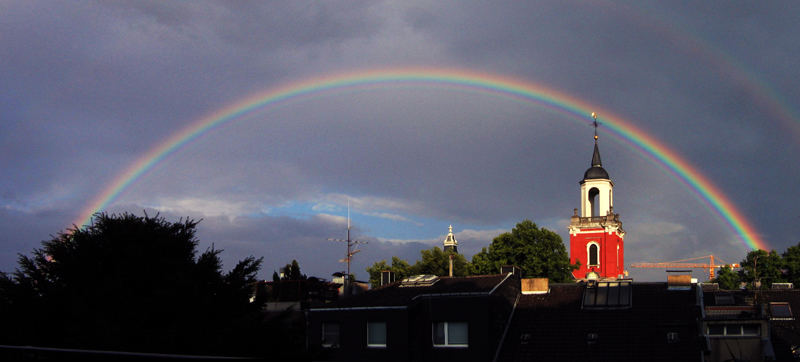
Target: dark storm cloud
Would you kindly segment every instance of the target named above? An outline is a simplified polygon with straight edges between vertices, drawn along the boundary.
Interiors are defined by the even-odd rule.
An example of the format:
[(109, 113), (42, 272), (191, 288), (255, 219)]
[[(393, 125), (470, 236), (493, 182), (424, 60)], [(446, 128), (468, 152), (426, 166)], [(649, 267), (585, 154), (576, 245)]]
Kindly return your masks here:
[[(798, 119), (776, 119), (781, 111), (761, 98), (777, 99), (796, 115), (797, 84), (798, 14), (793, 3), (741, 4), (467, 2), (452, 5), (434, 2), (130, 2), (11, 2), (0, 5), (0, 167), (0, 207), (12, 222), (1, 225), (9, 236), (0, 246), (5, 256), (30, 250), (48, 235), (62, 229), (131, 162), (175, 132), (210, 113), (253, 94), (302, 79), (340, 71), (407, 65), (468, 68), (541, 84), (618, 113), (678, 153), (730, 197), (771, 246), (780, 250), (796, 242), (797, 206), (786, 193), (797, 185), (800, 166), (791, 156), (799, 151)], [(135, 211), (155, 207), (171, 217), (201, 217), (200, 242), (227, 250), (226, 265), (248, 255), (265, 256), (266, 273), (296, 258), (321, 277), (340, 268), (341, 248), (323, 240), (342, 234), (342, 211), (349, 198), (362, 214), (396, 222), (390, 226), (360, 225), (358, 236), (372, 242), (356, 257), (358, 274), (373, 261), (397, 255), (414, 262), (422, 248), (438, 245), (448, 223), (480, 236), (465, 237), (465, 253), (472, 254), (492, 240), (485, 232), (498, 233), (525, 218), (544, 221), (567, 239), (564, 223), (578, 203), (578, 182), (591, 157), (591, 127), (538, 107), (480, 94), (435, 88), (396, 89), (389, 87), (357, 92), (329, 92), (259, 112), (216, 129), (184, 146), (124, 191), (111, 209)], [(691, 190), (636, 151), (610, 137), (602, 124), (600, 144), (604, 165), (616, 182), (615, 207), (625, 222), (628, 262), (715, 254), (733, 262), (744, 255), (744, 244)], [(269, 214), (294, 203), (329, 204), (334, 210), (301, 217)], [(397, 230), (421, 235), (400, 242)]]

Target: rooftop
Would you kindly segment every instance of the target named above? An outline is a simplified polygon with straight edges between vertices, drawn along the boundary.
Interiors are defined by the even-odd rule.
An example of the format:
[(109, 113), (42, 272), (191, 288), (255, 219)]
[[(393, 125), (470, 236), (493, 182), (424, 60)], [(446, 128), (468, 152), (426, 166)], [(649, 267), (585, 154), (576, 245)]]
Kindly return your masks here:
[(550, 294), (522, 295), (517, 306), (511, 326), (504, 342), (501, 359), (505, 361), (549, 360), (554, 361), (597, 359), (595, 360), (697, 360), (702, 346), (697, 325), (699, 310), (696, 285), (689, 290), (667, 290), (667, 283), (634, 283), (630, 285), (631, 299), (629, 308), (581, 308), (587, 288), (586, 283), (550, 284)]
[(488, 295), (507, 278), (509, 274), (490, 275), (459, 277), (439, 277), (435, 283), (427, 283), (417, 286), (402, 285), (402, 282), (396, 282), (385, 286), (370, 290), (364, 293), (313, 309), (317, 310), (360, 307), (395, 307), (406, 306), (415, 299), (424, 296), (438, 296), (469, 295)]

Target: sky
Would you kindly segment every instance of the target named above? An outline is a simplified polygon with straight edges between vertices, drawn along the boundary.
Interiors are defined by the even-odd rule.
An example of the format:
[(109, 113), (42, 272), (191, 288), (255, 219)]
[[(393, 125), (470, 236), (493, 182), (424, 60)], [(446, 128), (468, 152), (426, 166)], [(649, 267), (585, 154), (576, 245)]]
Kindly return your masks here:
[[(88, 211), (161, 215), (169, 220), (198, 219), (198, 249), (221, 248), (226, 270), (247, 256), (263, 257), (262, 279), (296, 258), (305, 274), (326, 278), (344, 269), (345, 244), (327, 239), (346, 239), (349, 203), (353, 238), (364, 242), (350, 267), (358, 279), (367, 279), (365, 267), (396, 255), (413, 263), (421, 250), (441, 245), (450, 224), (467, 259), (525, 218), (559, 234), (569, 246), (567, 226), (573, 209), (579, 207), (579, 181), (590, 164), (593, 146), (590, 112), (598, 112), (599, 146), (604, 166), (615, 183), (614, 208), (624, 225), (626, 263), (668, 261), (713, 254), (726, 262), (739, 262), (755, 244), (780, 252), (800, 242), (797, 187), (800, 171), (800, 4), (796, 2), (524, 1), (290, 1), (237, 2), (221, 1), (25, 1), (0, 1), (0, 261), (0, 271), (13, 272), (18, 257), (74, 225), (81, 226)], [(665, 280), (664, 270), (627, 268), (635, 280)], [(527, 98), (500, 88), (511, 84), (536, 92)], [(364, 80), (371, 73), (374, 80), (339, 87), (330, 82)], [(419, 75), (414, 79), (376, 79), (397, 73)], [(650, 152), (635, 140), (662, 147)]]

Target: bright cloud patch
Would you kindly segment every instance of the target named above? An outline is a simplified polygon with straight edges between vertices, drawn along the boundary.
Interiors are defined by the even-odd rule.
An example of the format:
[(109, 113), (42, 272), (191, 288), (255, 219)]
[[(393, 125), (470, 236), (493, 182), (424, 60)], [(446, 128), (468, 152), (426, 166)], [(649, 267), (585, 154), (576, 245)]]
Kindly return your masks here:
[(154, 205), (147, 205), (159, 211), (177, 214), (188, 214), (215, 217), (222, 216), (231, 219), (252, 213), (261, 209), (252, 203), (248, 202), (211, 199), (193, 198), (187, 198), (183, 199), (164, 199), (160, 200)]

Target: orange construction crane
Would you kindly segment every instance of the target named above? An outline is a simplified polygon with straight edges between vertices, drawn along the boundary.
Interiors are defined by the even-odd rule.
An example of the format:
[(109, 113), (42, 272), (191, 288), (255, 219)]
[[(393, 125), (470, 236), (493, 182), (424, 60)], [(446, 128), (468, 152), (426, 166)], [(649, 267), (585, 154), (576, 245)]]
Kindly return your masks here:
[[(631, 264), (631, 267), (640, 268), (701, 268), (708, 269), (709, 276), (709, 280), (714, 279), (715, 275), (715, 269), (728, 264), (731, 268), (739, 268), (740, 264), (730, 264), (722, 262), (722, 260), (718, 258), (716, 259), (722, 264), (715, 264), (715, 256), (711, 255), (697, 257), (668, 262), (644, 263), (635, 263)], [(711, 261), (707, 264), (695, 263), (687, 263), (690, 261), (700, 260), (702, 259), (708, 259)]]

